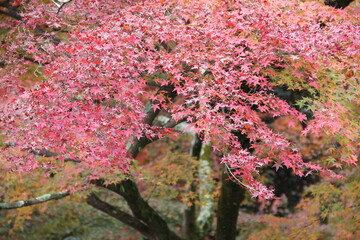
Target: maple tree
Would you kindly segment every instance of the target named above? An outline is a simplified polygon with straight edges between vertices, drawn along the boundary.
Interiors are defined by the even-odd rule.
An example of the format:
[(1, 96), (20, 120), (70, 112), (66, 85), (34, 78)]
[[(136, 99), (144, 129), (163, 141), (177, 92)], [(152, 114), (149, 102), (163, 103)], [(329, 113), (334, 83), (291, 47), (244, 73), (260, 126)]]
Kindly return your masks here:
[[(50, 178), (56, 175), (64, 178), (57, 185), (61, 191), (24, 201), (0, 205), (0, 208), (14, 208), (62, 198), (95, 185), (117, 193), (127, 201), (133, 216), (101, 200), (95, 193), (88, 194), (87, 203), (129, 225), (151, 239), (181, 239), (164, 220), (141, 196), (131, 170), (134, 160), (145, 146), (166, 136), (176, 138), (180, 132), (188, 132), (194, 136), (191, 156), (201, 160), (201, 151), (208, 147), (219, 155), (231, 181), (224, 181), (219, 195), (217, 239), (231, 239), (235, 235), (237, 212), (230, 203), (239, 203), (245, 194), (239, 184), (251, 192), (251, 196), (268, 199), (274, 197), (273, 191), (258, 180), (259, 170), (266, 166), (291, 169), (297, 175), (304, 176), (314, 172), (340, 178), (333, 170), (345, 164), (356, 165), (359, 123), (356, 117), (359, 100), (359, 84), (360, 28), (358, 17), (316, 2), (278, 1), (187, 1), (183, 0), (151, 1), (93, 1), (73, 0), (53, 1), (49, 4), (35, 0), (30, 2), (20, 1), (5, 1), (8, 17), (0, 25), (7, 32), (2, 42), (0, 93), (2, 102), (0, 106), (0, 128), (4, 143), (1, 149), (0, 164), (2, 171), (17, 173), (41, 172)], [(302, 135), (321, 135), (327, 137), (328, 158), (315, 162), (304, 161), (295, 144), (271, 129), (266, 122), (287, 115), (289, 127), (301, 122), (304, 127)], [(194, 211), (189, 211), (189, 222), (194, 221)], [(192, 236), (196, 230), (192, 229), (185, 237)]]

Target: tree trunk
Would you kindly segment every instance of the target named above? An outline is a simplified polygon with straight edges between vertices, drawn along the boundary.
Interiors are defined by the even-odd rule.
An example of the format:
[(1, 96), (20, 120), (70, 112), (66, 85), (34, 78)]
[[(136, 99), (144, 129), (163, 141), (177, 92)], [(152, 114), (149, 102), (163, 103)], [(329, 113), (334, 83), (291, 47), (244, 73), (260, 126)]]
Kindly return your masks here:
[(165, 221), (141, 196), (137, 187), (136, 183), (130, 179), (125, 180), (117, 184), (113, 184), (105, 185), (102, 180), (96, 180), (92, 182), (97, 185), (103, 187), (116, 193), (122, 196), (126, 201), (132, 212), (134, 217), (144, 223), (150, 230), (152, 236), (151, 240), (181, 240), (181, 238), (171, 231)]
[[(217, 219), (216, 240), (235, 240), (237, 233), (237, 220), (240, 204), (245, 197), (245, 189), (238, 184), (234, 182), (229, 179), (229, 175), (224, 171), (222, 178), (222, 183), (220, 195), (217, 212)], [(240, 143), (243, 149), (247, 149), (249, 152), (253, 152), (250, 148), (250, 141), (247, 136), (239, 132), (232, 133), (237, 136)]]
[(237, 233), (237, 220), (240, 204), (243, 200), (245, 195), (245, 190), (239, 185), (227, 179), (228, 175), (224, 172), (223, 176), (220, 196), (218, 204), (217, 215), (217, 219), (216, 240), (235, 240)]
[(195, 203), (192, 203), (192, 205), (186, 208), (184, 212), (184, 231), (185, 239), (192, 240), (200, 240), (199, 237), (199, 233), (196, 221), (196, 208)]
[(212, 174), (212, 160), (211, 156), (212, 150), (211, 145), (204, 143), (202, 145), (199, 162), (199, 168), (198, 172), (199, 176), (199, 199), (200, 203), (199, 212), (197, 218), (197, 223), (200, 233), (201, 239), (202, 239), (211, 233), (214, 214), (214, 202), (213, 195), (215, 182), (214, 182)]
[(329, 6), (332, 6), (333, 7), (342, 9), (346, 7), (352, 2), (355, 0), (325, 0), (324, 3)]
[[(199, 231), (196, 220), (197, 218), (197, 211), (195, 203), (195, 199), (190, 199), (190, 203), (191, 205), (185, 209), (184, 214), (184, 235), (186, 239), (196, 240), (200, 240)], [(194, 138), (191, 144), (190, 152), (190, 156), (194, 157), (198, 159), (200, 155), (202, 143), (198, 136), (194, 133)], [(188, 191), (192, 192), (196, 192), (197, 191), (197, 187), (195, 182), (193, 182), (190, 186), (188, 190)]]

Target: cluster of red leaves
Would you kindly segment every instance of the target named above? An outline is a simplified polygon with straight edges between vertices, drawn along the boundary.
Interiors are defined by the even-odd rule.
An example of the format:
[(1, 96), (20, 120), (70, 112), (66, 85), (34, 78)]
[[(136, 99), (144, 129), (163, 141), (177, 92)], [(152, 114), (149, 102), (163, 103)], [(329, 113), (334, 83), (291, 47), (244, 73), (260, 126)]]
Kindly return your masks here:
[[(295, 121), (306, 121), (306, 116), (275, 95), (273, 91), (274, 84), (265, 74), (270, 68), (281, 69), (297, 64), (299, 59), (313, 67), (314, 73), (323, 68), (336, 68), (337, 72), (350, 68), (357, 73), (359, 69), (357, 58), (360, 54), (360, 27), (351, 16), (340, 10), (335, 10), (316, 3), (301, 3), (297, 1), (196, 1), (174, 0), (140, 1), (74, 0), (57, 15), (47, 12), (52, 7), (33, 1), (28, 7), (23, 20), (14, 27), (14, 21), (5, 22), (2, 26), (12, 26), (9, 36), (17, 39), (4, 45), (7, 51), (3, 58), (7, 65), (17, 69), (3, 75), (0, 81), (2, 91), (8, 93), (1, 97), (6, 104), (1, 104), (0, 129), (17, 148), (30, 150), (49, 149), (69, 157), (82, 159), (81, 164), (91, 169), (94, 176), (102, 176), (115, 167), (127, 172), (129, 163), (126, 146), (132, 137), (156, 137), (164, 131), (144, 123), (144, 99), (152, 100), (154, 109), (163, 109), (176, 121), (186, 119), (205, 142), (210, 142), (215, 150), (223, 151), (224, 156), (222, 162), (228, 165), (252, 192), (254, 196), (271, 197), (273, 193), (254, 178), (259, 168), (274, 161), (294, 170), (296, 174), (303, 175), (304, 170), (323, 171), (322, 167), (304, 162), (294, 145), (282, 136), (273, 132), (259, 117), (259, 112), (265, 112), (274, 117), (288, 115)], [(350, 135), (349, 130), (343, 130), (343, 118), (329, 118), (329, 106), (318, 103), (320, 110), (314, 109), (315, 120), (304, 130), (304, 134), (315, 134), (324, 127)], [(30, 55), (45, 71), (46, 80), (30, 88), (24, 88), (18, 78), (25, 70), (23, 52)], [(6, 159), (4, 167), (25, 172), (42, 166), (29, 154), (19, 159), (19, 152), (1, 150)], [(264, 150), (261, 158), (251, 155), (239, 142), (235, 132), (240, 132), (249, 138), (254, 148), (261, 143)], [(66, 40), (56, 44), (53, 30), (38, 35), (37, 28), (62, 29), (71, 25), (71, 30)], [(170, 100), (165, 91), (144, 91), (150, 81), (160, 86), (169, 86), (178, 96)], [(322, 93), (315, 74), (306, 75), (298, 74), (302, 82)], [(163, 73), (167, 77), (155, 77)]]

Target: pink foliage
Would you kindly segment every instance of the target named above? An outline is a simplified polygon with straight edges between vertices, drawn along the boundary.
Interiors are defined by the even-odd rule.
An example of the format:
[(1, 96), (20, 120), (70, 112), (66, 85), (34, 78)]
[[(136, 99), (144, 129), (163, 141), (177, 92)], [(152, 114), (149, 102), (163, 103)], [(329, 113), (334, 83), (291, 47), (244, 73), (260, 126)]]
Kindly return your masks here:
[[(156, 1), (74, 0), (63, 8), (59, 14), (50, 13), (51, 6), (32, 1), (23, 14), (24, 21), (7, 21), (1, 26), (11, 26), (10, 38), (14, 32), (17, 40), (2, 44), (7, 53), (0, 57), (12, 70), (5, 73), (0, 79), (1, 90), (6, 93), (1, 98), (4, 104), (0, 104), (0, 130), (15, 147), (28, 152), (12, 152), (4, 149), (0, 152), (6, 159), (3, 167), (21, 172), (33, 170), (46, 165), (35, 160), (31, 152), (46, 149), (82, 160), (81, 164), (92, 171), (93, 176), (100, 177), (110, 173), (112, 168), (119, 168), (126, 173), (130, 165), (126, 145), (135, 137), (157, 138), (172, 132), (143, 122), (145, 101), (152, 100), (154, 110), (163, 109), (176, 121), (186, 120), (203, 139), (225, 154), (222, 161), (234, 170), (234, 174), (251, 190), (253, 195), (268, 198), (273, 196), (272, 192), (255, 179), (259, 169), (267, 164), (292, 168), (297, 175), (303, 175), (304, 170), (323, 171), (322, 167), (304, 162), (293, 144), (283, 137), (269, 129), (257, 112), (267, 113), (274, 117), (289, 115), (300, 121), (306, 121), (306, 116), (275, 95), (273, 91), (274, 85), (264, 73), (271, 67), (285, 68), (295, 63), (294, 59), (299, 59), (312, 65), (315, 71), (324, 67), (331, 67), (333, 61), (339, 60), (338, 71), (350, 66), (358, 70), (358, 62), (353, 60), (360, 54), (360, 25), (356, 25), (350, 16), (340, 10), (335, 10), (316, 3), (300, 3), (296, 1), (184, 1), (178, 0)], [(315, 113), (315, 118), (304, 132), (316, 134), (319, 128), (328, 128), (332, 131), (346, 134), (334, 106), (321, 106)], [(44, 71), (45, 80), (27, 87), (18, 79), (26, 70), (26, 60), (19, 55), (20, 49), (31, 55), (35, 61)], [(258, 143), (266, 146), (259, 157), (250, 154), (249, 149), (244, 149), (233, 132), (240, 132), (248, 137), (254, 146)], [(71, 30), (60, 44), (54, 43), (54, 32), (34, 34), (39, 25), (55, 29), (60, 29), (71, 25)], [(171, 86), (177, 97), (171, 101), (163, 91), (148, 90), (149, 78), (161, 87)], [(310, 87), (321, 88), (315, 76), (305, 80)], [(166, 78), (154, 77), (157, 73), (166, 74)], [(327, 21), (328, 25), (323, 29), (319, 23)]]

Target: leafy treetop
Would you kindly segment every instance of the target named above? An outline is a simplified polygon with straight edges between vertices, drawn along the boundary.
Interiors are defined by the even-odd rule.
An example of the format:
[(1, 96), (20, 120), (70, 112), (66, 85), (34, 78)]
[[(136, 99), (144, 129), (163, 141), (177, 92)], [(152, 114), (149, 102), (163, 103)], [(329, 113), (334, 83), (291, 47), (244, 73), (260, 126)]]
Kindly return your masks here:
[[(163, 124), (154, 125), (147, 118), (149, 112), (160, 113), (177, 123), (184, 122), (206, 142), (223, 155), (222, 162), (232, 169), (233, 177), (239, 179), (256, 196), (268, 198), (273, 196), (272, 192), (257, 180), (258, 169), (266, 165), (284, 166), (301, 175), (317, 171), (334, 175), (328, 167), (340, 167), (342, 163), (356, 164), (356, 141), (359, 131), (359, 125), (354, 116), (359, 102), (358, 84), (360, 47), (360, 31), (359, 18), (316, 2), (272, 0), (247, 2), (234, 0), (223, 1), (159, 0), (147, 1), (75, 0), (54, 11), (54, 6), (34, 0), (27, 5), (19, 20), (9, 18), (0, 25), (9, 30), (1, 45), (5, 50), (0, 57), (5, 66), (0, 72), (1, 105), (0, 128), (9, 146), (1, 149), (0, 162), (3, 169), (19, 172), (33, 171), (39, 168), (55, 169), (61, 166), (62, 159), (78, 159), (79, 172), (94, 180), (117, 173), (128, 173), (131, 157), (128, 153), (128, 145), (135, 139), (147, 138), (152, 140), (177, 133)], [(269, 128), (262, 118), (263, 114), (274, 118), (285, 115), (292, 119), (289, 124), (299, 121), (307, 125), (302, 134), (324, 134), (341, 145), (334, 156), (339, 158), (329, 164), (304, 162), (295, 145)], [(279, 97), (276, 91), (278, 87), (303, 93), (302, 98), (295, 104)], [(58, 160), (41, 161), (33, 156), (45, 149), (55, 152)], [(251, 150), (243, 146), (241, 136), (246, 136), (251, 144)], [(40, 80), (28, 82), (30, 70)]]

